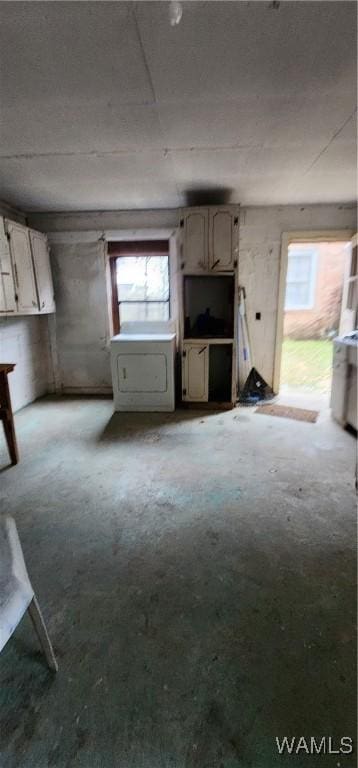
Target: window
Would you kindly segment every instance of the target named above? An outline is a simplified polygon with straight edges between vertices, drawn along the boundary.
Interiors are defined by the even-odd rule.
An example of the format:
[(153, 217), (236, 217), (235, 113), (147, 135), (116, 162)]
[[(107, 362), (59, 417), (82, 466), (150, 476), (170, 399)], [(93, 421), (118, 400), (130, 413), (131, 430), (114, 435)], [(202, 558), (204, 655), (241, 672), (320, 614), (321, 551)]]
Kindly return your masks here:
[(117, 258), (116, 265), (117, 286), (120, 321), (157, 320), (169, 320), (169, 285), (168, 256), (130, 256)]
[(317, 254), (315, 250), (311, 249), (306, 249), (301, 246), (291, 245), (288, 250), (288, 264), (286, 285), (285, 310), (304, 310), (313, 308), (315, 301), (316, 273)]
[(109, 243), (109, 252), (111, 263), (114, 333), (119, 332), (120, 323), (131, 321), (164, 321), (169, 320), (170, 314), (169, 263), (168, 241), (145, 241), (147, 242)]

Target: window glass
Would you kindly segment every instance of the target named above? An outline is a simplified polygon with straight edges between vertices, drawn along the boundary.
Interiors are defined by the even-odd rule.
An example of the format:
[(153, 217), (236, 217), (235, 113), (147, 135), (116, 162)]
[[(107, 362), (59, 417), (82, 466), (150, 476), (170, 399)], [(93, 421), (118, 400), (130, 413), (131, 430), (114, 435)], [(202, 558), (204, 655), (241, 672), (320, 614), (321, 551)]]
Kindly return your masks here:
[(117, 258), (117, 273), (118, 295), (119, 301), (153, 300), (168, 301), (169, 293), (168, 256), (126, 256)]
[(159, 320), (169, 320), (169, 259), (168, 255), (151, 256), (125, 256), (117, 258), (116, 267), (118, 298), (121, 322), (125, 321)]
[(120, 318), (121, 322), (138, 321), (148, 320), (149, 321), (158, 321), (156, 320), (164, 321), (169, 320), (169, 302), (142, 302), (138, 303), (134, 302), (124, 302), (120, 304)]
[(314, 300), (316, 277), (316, 254), (314, 250), (301, 250), (295, 246), (290, 246), (288, 253), (288, 262), (286, 288), (285, 305), (286, 310), (296, 310), (313, 308), (314, 304)]

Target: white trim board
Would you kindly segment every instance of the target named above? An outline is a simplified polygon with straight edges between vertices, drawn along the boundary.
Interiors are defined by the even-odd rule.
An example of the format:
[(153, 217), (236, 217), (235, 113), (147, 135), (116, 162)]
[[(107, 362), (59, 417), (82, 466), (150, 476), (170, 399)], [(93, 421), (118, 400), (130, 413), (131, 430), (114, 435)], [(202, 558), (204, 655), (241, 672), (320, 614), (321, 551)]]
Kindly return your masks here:
[(81, 231), (79, 230), (65, 231), (50, 231), (46, 233), (50, 242), (54, 244), (70, 244), (96, 242), (102, 240), (105, 242), (112, 242), (144, 240), (169, 240), (174, 233), (174, 229), (155, 229), (127, 230), (96, 230)]

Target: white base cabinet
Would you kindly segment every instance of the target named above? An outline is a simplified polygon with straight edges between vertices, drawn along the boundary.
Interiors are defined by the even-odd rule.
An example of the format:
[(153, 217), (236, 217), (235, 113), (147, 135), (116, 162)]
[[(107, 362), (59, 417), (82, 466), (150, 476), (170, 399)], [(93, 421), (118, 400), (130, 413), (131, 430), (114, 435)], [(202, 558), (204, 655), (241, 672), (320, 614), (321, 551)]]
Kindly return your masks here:
[(334, 340), (333, 347), (333, 360), (332, 383), (330, 406), (333, 418), (343, 426), (349, 425), (357, 430), (358, 425), (357, 420), (357, 375), (358, 347), (357, 342), (346, 337), (342, 337)]
[(235, 364), (236, 356), (234, 352), (234, 340), (228, 340), (196, 339), (183, 342), (182, 353), (182, 401), (190, 403), (210, 403), (232, 405), (236, 398), (236, 387)]
[(208, 402), (209, 390), (209, 344), (188, 342), (183, 344), (183, 401), (190, 402)]
[(54, 293), (47, 239), (45, 235), (15, 222), (1, 219), (0, 224), (0, 270), (1, 274), (0, 293), (0, 314), (7, 315), (47, 314), (55, 312), (55, 306)]

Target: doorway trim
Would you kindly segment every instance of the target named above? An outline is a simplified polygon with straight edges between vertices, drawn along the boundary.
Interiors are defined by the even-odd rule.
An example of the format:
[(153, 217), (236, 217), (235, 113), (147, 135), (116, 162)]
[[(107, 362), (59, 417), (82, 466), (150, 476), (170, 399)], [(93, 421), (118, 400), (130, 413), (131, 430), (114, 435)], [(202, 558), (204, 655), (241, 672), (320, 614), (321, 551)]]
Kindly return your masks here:
[(329, 242), (350, 241), (354, 234), (354, 230), (350, 229), (344, 229), (340, 230), (334, 230), (288, 231), (282, 233), (281, 242), (278, 295), (276, 330), (274, 362), (273, 379), (273, 389), (275, 394), (279, 394), (281, 367), (282, 349), (284, 322), (284, 308), (288, 260), (288, 249), (290, 244), (294, 242), (300, 243)]

